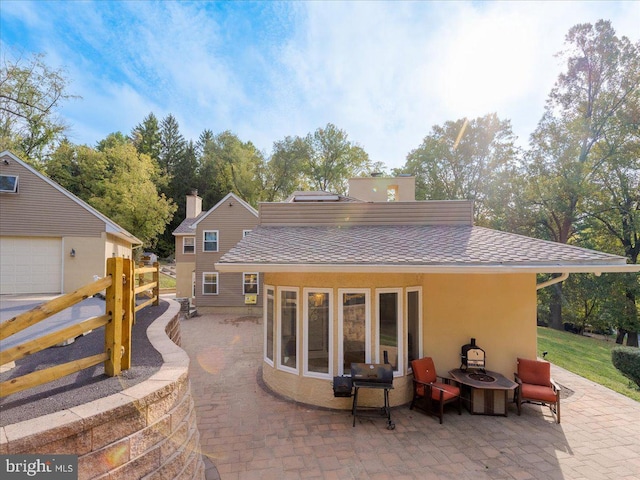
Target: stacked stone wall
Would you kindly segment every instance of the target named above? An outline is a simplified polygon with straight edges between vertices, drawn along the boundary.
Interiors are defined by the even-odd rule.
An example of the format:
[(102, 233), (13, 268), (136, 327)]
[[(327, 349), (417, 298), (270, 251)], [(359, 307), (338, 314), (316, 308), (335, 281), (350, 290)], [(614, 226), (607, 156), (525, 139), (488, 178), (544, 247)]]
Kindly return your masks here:
[(189, 358), (178, 345), (180, 340), (179, 304), (171, 302), (169, 309), (148, 328), (147, 333), (150, 341), (162, 355), (164, 363), (158, 372), (145, 381), (119, 393), (65, 410), (4, 427), (0, 431), (0, 454), (31, 453), (78, 455), (78, 479), (204, 479), (204, 464), (201, 454), (199, 433), (197, 428), (194, 404), (191, 394), (188, 374)]

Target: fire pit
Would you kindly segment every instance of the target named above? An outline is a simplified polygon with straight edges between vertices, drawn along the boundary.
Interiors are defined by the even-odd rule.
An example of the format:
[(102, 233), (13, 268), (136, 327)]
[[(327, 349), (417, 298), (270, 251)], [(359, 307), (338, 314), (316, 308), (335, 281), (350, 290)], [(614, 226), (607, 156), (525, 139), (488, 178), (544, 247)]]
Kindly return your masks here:
[(467, 376), (472, 379), (481, 382), (488, 383), (492, 383), (496, 381), (496, 378), (492, 376), (485, 373), (469, 373)]

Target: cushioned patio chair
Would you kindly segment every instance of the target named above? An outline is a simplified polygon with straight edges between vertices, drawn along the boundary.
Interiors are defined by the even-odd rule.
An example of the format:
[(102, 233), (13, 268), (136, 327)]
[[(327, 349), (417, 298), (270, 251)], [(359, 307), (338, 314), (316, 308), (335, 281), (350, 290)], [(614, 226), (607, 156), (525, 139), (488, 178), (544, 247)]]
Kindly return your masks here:
[(561, 390), (551, 377), (550, 372), (550, 363), (545, 361), (532, 360), (517, 358), (517, 372), (515, 375), (515, 380), (518, 385), (515, 394), (515, 401), (517, 404), (518, 415), (520, 415), (522, 403), (533, 403), (541, 405), (547, 405), (555, 416), (557, 423), (560, 424), (560, 394)]
[(414, 377), (413, 380), (413, 397), (410, 407), (411, 410), (422, 402), (422, 410), (431, 415), (439, 416), (440, 424), (443, 424), (443, 417), (444, 405), (449, 403), (456, 402), (459, 416), (461, 413), (461, 408), (460, 391), (459, 387), (446, 382), (455, 380), (450, 379), (446, 379), (437, 375), (434, 363), (431, 357), (426, 357), (411, 362)]

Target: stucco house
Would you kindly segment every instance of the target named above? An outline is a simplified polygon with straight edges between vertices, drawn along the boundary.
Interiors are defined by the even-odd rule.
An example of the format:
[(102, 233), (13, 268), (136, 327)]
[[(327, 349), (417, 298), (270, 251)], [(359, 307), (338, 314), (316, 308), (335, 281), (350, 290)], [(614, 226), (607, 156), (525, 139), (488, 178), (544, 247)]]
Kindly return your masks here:
[(106, 273), (106, 259), (110, 257), (132, 258), (134, 249), (143, 243), (133, 235), (7, 150), (0, 154), (0, 294), (35, 294), (68, 293), (92, 281), (96, 275), (102, 278)]
[[(461, 347), (474, 338), (486, 354), (486, 368), (512, 378), (517, 357), (536, 359), (536, 292), (550, 283), (537, 284), (537, 273), (563, 274), (556, 281), (562, 280), (567, 274), (589, 272), (639, 272), (640, 265), (628, 265), (623, 257), (474, 226), (471, 201), (406, 201), (340, 202), (334, 197), (325, 201), (261, 203), (257, 228), (217, 261), (215, 270), (226, 273), (259, 272), (264, 283), (264, 355), (262, 373), (265, 383), (278, 393), (301, 402), (333, 408), (351, 408), (350, 399), (333, 397), (332, 377), (348, 373), (351, 362), (382, 362), (386, 350), (394, 369), (394, 388), (391, 392), (391, 405), (406, 404), (411, 398), (411, 359), (432, 356), (440, 374), (459, 367)], [(375, 192), (398, 184), (374, 178), (361, 190)], [(380, 403), (379, 394), (374, 391), (359, 400)]]
[(189, 298), (199, 311), (215, 310), (217, 312), (237, 312), (249, 314), (260, 314), (262, 310), (261, 292), (261, 278), (257, 271), (249, 270), (241, 272), (223, 273), (216, 271), (215, 264), (222, 256), (253, 230), (258, 222), (258, 212), (246, 202), (233, 193), (228, 194), (209, 210), (202, 212), (202, 200), (194, 190), (186, 199), (186, 218), (173, 233), (175, 241), (176, 281), (176, 298)]

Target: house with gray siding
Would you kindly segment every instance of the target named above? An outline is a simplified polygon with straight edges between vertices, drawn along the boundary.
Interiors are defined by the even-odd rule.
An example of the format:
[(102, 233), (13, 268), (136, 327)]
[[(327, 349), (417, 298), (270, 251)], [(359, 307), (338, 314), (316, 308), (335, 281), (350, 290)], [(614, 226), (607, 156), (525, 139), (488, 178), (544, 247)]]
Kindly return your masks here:
[(234, 312), (249, 314), (259, 314), (262, 308), (261, 295), (261, 281), (259, 273), (253, 271), (226, 273), (217, 272), (214, 265), (221, 257), (254, 229), (258, 222), (258, 212), (249, 204), (233, 193), (227, 195), (209, 210), (202, 212), (202, 200), (194, 190), (187, 198), (186, 218), (173, 233), (175, 238), (176, 280), (176, 298), (189, 298), (199, 311)]

